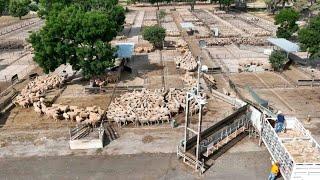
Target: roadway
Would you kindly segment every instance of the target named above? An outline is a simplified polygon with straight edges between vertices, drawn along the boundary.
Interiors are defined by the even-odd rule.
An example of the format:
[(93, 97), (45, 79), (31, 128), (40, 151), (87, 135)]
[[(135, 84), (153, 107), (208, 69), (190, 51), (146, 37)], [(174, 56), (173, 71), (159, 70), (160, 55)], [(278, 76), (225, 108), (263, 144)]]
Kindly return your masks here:
[(0, 169), (1, 179), (22, 179), (24, 180), (31, 179), (116, 179), (201, 179), (229, 180), (230, 179), (237, 180), (258, 179), (265, 180), (269, 174), (270, 163), (268, 151), (239, 152), (228, 152), (216, 160), (213, 165), (202, 177), (178, 161), (175, 154), (144, 154), (132, 155), (110, 156), (69, 156), (47, 157), (18, 158), (8, 159), (0, 159)]

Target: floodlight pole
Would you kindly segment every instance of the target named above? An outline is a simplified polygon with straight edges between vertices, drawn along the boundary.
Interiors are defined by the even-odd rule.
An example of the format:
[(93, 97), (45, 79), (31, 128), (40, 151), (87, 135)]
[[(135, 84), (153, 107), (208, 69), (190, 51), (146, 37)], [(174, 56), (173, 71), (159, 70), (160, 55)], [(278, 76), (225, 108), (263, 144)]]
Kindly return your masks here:
[(201, 65), (201, 56), (202, 55), (198, 56), (198, 61), (197, 62), (198, 66), (198, 70), (197, 85), (197, 95), (199, 95), (200, 89), (200, 79)]
[[(187, 141), (189, 138), (189, 133), (188, 128), (190, 123), (189, 122), (189, 112), (190, 100), (190, 96), (191, 96), (187, 91), (186, 102), (186, 106), (185, 113), (186, 111), (185, 118), (185, 134), (184, 138), (185, 136), (184, 141), (184, 152), (188, 151), (187, 150)], [(184, 160), (185, 162), (185, 159)]]
[[(199, 160), (200, 162), (200, 155), (201, 153), (200, 148), (201, 134), (202, 118), (202, 113), (203, 105), (205, 104), (199, 103), (199, 116), (197, 136), (197, 140), (196, 153), (196, 160)], [(198, 168), (198, 164), (196, 164), (196, 171)]]

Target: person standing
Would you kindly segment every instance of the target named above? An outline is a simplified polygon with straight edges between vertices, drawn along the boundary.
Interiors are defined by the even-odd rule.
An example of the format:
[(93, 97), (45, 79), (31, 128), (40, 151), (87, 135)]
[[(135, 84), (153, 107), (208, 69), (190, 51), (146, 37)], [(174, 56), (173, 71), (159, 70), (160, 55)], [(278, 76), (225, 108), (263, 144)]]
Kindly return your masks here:
[(278, 111), (276, 123), (275, 128), (275, 132), (278, 133), (282, 131), (284, 126), (285, 118), (281, 111)]
[(278, 162), (274, 162), (272, 165), (270, 174), (269, 175), (268, 180), (276, 180), (277, 176), (279, 172), (279, 163)]

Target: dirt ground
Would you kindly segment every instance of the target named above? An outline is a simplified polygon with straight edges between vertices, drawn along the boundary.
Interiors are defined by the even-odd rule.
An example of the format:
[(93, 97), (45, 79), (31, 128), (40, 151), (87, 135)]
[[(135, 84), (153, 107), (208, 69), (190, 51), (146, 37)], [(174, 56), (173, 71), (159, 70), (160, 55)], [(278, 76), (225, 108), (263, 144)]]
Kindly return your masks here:
[(25, 15), (21, 21), (18, 17), (6, 16), (1, 16), (0, 19), (0, 28), (1, 28), (15, 24), (16, 24), (24, 20), (29, 19), (35, 17), (34, 15), (27, 15), (26, 17)]
[(243, 72), (245, 73), (240, 73), (232, 74), (230, 75), (230, 79), (236, 84), (242, 87), (251, 86), (249, 87), (256, 88), (269, 88), (286, 87), (290, 87), (290, 83), (280, 75), (276, 73), (272, 72), (265, 72), (249, 73)]
[(67, 121), (56, 121), (46, 116), (37, 114), (33, 109), (34, 108), (26, 108), (16, 107), (7, 114), (1, 117), (2, 124), (4, 124), (2, 129), (0, 130), (7, 130), (23, 129), (27, 130), (42, 129), (52, 129), (64, 127), (69, 126), (74, 126), (75, 124), (71, 122)]

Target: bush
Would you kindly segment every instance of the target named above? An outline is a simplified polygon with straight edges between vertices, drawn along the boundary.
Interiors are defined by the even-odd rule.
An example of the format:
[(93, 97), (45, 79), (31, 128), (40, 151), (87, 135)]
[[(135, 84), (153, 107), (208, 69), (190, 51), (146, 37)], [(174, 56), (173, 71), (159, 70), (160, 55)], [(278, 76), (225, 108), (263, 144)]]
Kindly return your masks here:
[(143, 38), (148, 41), (154, 45), (154, 47), (158, 48), (162, 48), (163, 42), (165, 38), (166, 33), (165, 29), (161, 27), (156, 25), (157, 26), (146, 27), (143, 32)]
[(29, 6), (31, 2), (30, 0), (11, 0), (9, 5), (9, 9), (10, 15), (14, 16), (15, 17), (19, 17), (20, 20), (22, 18), (20, 17), (27, 15), (29, 12), (30, 11)]
[(29, 6), (30, 11), (34, 11), (35, 12), (39, 10), (39, 8), (37, 4), (35, 3), (31, 3)]
[(164, 10), (160, 10), (159, 13), (159, 18), (160, 20), (164, 18), (166, 16), (166, 12)]
[(298, 40), (302, 49), (303, 50), (308, 51), (310, 54), (312, 59), (317, 59), (320, 55), (320, 27), (320, 15), (317, 16), (313, 18), (311, 18), (309, 24), (305, 27), (301, 29), (298, 33)]
[(283, 68), (285, 64), (288, 60), (286, 53), (282, 51), (276, 50), (274, 50), (270, 56), (269, 59), (269, 63), (271, 64), (272, 68), (274, 68), (275, 71), (281, 71)]
[(279, 38), (283, 38), (287, 39), (291, 37), (293, 33), (295, 33), (299, 28), (297, 24), (296, 23), (299, 19), (300, 15), (298, 12), (291, 8), (287, 8), (289, 9), (282, 9), (275, 17), (275, 23), (276, 25), (280, 25), (280, 27), (278, 27), (277, 33), (277, 37)]

